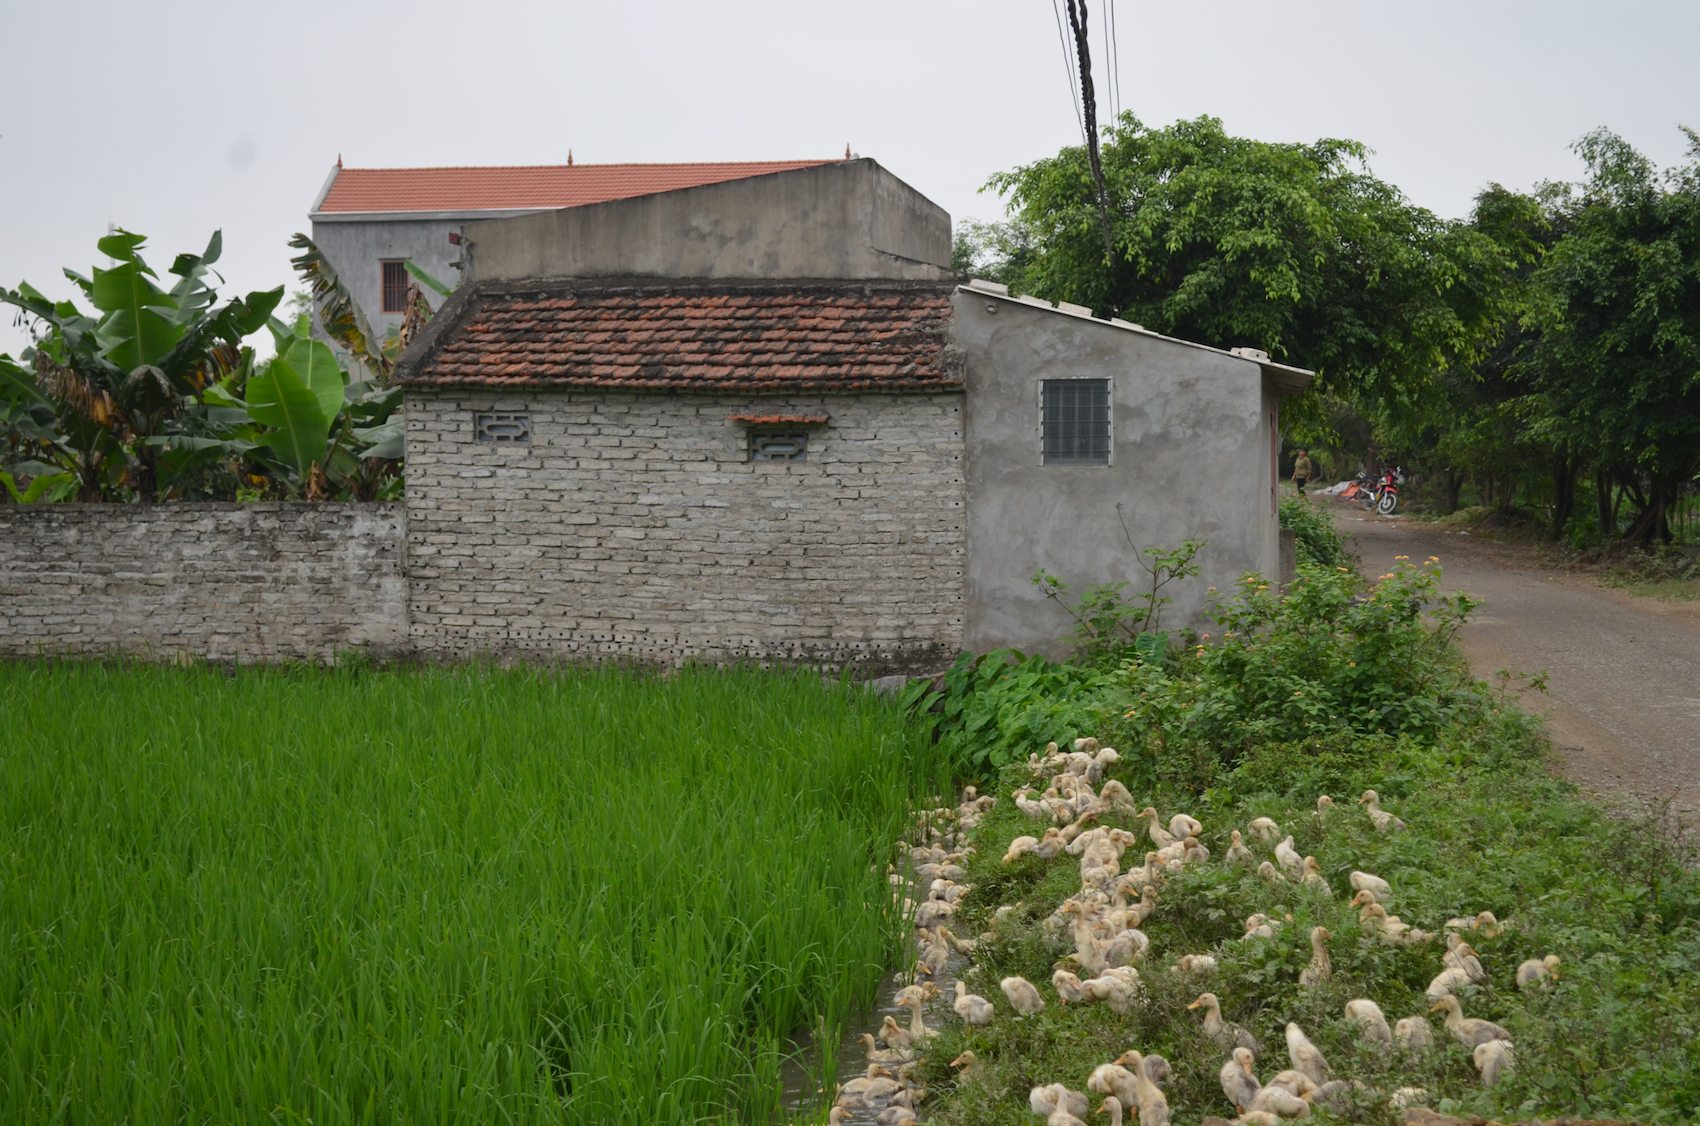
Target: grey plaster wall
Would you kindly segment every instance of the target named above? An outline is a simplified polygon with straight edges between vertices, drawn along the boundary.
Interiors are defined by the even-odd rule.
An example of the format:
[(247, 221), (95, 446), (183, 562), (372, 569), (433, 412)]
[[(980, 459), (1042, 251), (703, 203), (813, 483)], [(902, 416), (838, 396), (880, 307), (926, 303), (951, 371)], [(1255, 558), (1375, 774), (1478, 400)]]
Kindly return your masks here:
[(117, 652), (158, 660), (180, 656), (239, 662), (286, 659), (328, 659), (338, 651), (363, 650), (376, 655), (397, 654), (408, 646), (404, 515), (399, 504), (239, 504), (173, 503), (153, 505), (84, 504), (0, 505), (0, 655), (20, 657), (43, 653), (105, 656)]
[[(410, 259), (450, 287), (457, 285), (461, 274), (451, 264), (460, 258), (459, 248), (448, 242), (448, 235), (462, 226), (461, 218), (419, 219), (314, 219), (313, 238), (362, 309), (380, 341), (390, 327), (399, 327), (404, 317), (400, 314), (382, 314), (382, 261), (388, 259)], [(445, 300), (424, 289), (425, 301), (436, 310)]]
[[(889, 673), (935, 671), (953, 660), (962, 643), (964, 563), (962, 393), (764, 397), (583, 392), (420, 392), (407, 393), (410, 617), (414, 647), (421, 657), (451, 658), (486, 653), (534, 658), (800, 661)], [(825, 415), (830, 422), (809, 432), (807, 458), (798, 462), (751, 462), (746, 431), (733, 414)], [(475, 441), (473, 416), (485, 411), (529, 415), (533, 440), (511, 445)]]
[[(1279, 541), (1272, 497), (1270, 409), (1277, 397), (1257, 363), (1082, 317), (1071, 316), (963, 289), (954, 296), (954, 342), (965, 352), (968, 563), (966, 646), (975, 651), (1007, 646), (1061, 655), (1072, 622), (1030, 580), (1041, 567), (1076, 587), (1127, 580), (1132, 590), (1150, 582), (1137, 560), (1139, 550), (1176, 547), (1187, 537), (1206, 540), (1200, 577), (1171, 585), (1166, 626), (1197, 625), (1211, 586), (1229, 592), (1244, 570), (1276, 575)], [(1063, 376), (1112, 379), (1112, 464), (1106, 468), (1040, 465), (1039, 381)]]
[(479, 280), (554, 277), (838, 278), (949, 279), (952, 230), (948, 214), (870, 159), (859, 159), (634, 198), (465, 225), (472, 270)]

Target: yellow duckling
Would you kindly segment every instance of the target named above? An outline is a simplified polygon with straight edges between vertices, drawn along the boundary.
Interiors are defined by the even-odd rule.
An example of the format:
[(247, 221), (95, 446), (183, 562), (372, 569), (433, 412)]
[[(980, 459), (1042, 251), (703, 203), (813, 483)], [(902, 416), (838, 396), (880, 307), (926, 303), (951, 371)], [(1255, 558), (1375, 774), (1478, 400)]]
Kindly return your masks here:
[(1543, 989), (1550, 987), (1551, 981), (1558, 977), (1557, 967), (1560, 963), (1559, 955), (1549, 954), (1543, 958), (1526, 960), (1517, 969), (1516, 980), (1519, 988), (1525, 990), (1534, 988)]
[(1365, 806), (1372, 823), (1378, 832), (1386, 832), (1390, 830), (1403, 831), (1407, 825), (1391, 813), (1380, 809), (1378, 796), (1375, 790), (1365, 790), (1358, 803)]
[[(1300, 986), (1314, 987), (1331, 978), (1332, 974), (1331, 960), (1325, 944), (1333, 936), (1325, 927), (1317, 926), (1311, 930), (1310, 940), (1314, 956), (1300, 975)], [(1289, 1024), (1290, 1029), (1298, 1026)]]
[(1449, 994), (1440, 998), (1430, 1011), (1442, 1011), (1446, 1012), (1445, 1025), (1448, 1032), (1458, 1041), (1469, 1048), (1494, 1040), (1511, 1040), (1509, 1032), (1501, 1026), (1486, 1020), (1464, 1017), (1457, 997)]

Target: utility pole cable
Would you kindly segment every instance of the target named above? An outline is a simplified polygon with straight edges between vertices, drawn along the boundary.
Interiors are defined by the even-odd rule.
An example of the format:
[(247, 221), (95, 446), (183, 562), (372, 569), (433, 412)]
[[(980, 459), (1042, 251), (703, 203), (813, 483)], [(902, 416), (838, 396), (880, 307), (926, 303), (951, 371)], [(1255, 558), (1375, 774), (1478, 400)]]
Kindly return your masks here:
[(1095, 182), (1100, 213), (1101, 228), (1107, 256), (1106, 265), (1113, 263), (1115, 257), (1109, 216), (1107, 190), (1102, 169), (1098, 145), (1095, 96), (1091, 78), (1087, 25), (1086, 0), (1066, 0), (1069, 22), (1075, 38), (1080, 75), (1080, 81), (1087, 150), (1090, 168)]

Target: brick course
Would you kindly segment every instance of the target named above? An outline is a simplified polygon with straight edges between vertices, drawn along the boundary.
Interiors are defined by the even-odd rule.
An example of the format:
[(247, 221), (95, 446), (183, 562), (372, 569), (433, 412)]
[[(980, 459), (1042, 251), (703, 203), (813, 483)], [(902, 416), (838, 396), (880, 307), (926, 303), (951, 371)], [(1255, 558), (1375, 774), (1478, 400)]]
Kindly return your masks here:
[[(551, 390), (434, 392), (411, 388), (407, 400), (410, 609), (413, 648), (422, 656), (453, 657), (481, 653), (663, 661), (795, 660), (894, 671), (936, 667), (961, 647), (965, 556), (961, 392), (808, 396), (680, 395)], [(828, 424), (811, 429), (806, 461), (751, 462), (740, 415), (828, 416)], [(533, 432), (529, 445), (475, 441), (474, 415), (484, 413), (529, 413)]]
[(381, 657), (405, 651), (407, 643), (404, 517), (399, 504), (169, 504), (0, 505), (0, 654), (16, 657), (49, 654), (108, 655), (116, 652), (155, 659), (187, 656), (222, 661), (325, 659), (340, 650), (364, 650)]

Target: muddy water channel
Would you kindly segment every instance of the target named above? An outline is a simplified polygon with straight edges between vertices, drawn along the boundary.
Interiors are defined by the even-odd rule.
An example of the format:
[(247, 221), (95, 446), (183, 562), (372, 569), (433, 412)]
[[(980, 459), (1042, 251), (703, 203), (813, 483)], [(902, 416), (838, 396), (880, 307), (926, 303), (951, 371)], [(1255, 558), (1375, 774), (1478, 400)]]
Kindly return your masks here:
[[(945, 965), (933, 973), (921, 975), (916, 968), (922, 949), (920, 930), (912, 928), (899, 970), (883, 979), (874, 1006), (848, 1020), (843, 1036), (835, 1048), (839, 1084), (865, 1074), (869, 1063), (865, 1035), (877, 1040), (887, 1016), (905, 1030), (910, 1029), (911, 1011), (897, 1002), (900, 992), (919, 981), (932, 983), (939, 994), (923, 1004), (923, 1018), (929, 1029), (957, 1019), (952, 1007), (957, 977), (971, 966), (971, 958), (952, 949)], [(893, 884), (893, 892), (907, 896), (912, 919), (916, 908), (940, 891), (935, 871), (947, 855), (954, 861), (964, 849), (972, 851), (973, 830), (990, 799), (977, 799), (972, 787), (962, 795), (960, 806), (923, 812), (915, 834), (926, 843), (909, 851), (901, 862), (904, 884)], [(785, 1070), (785, 1106), (800, 1110), (818, 1109), (831, 1104), (834, 1092), (820, 1089), (825, 1054), (810, 1035), (797, 1037), (797, 1048)], [(846, 1107), (845, 1124), (873, 1124), (887, 1104), (870, 1108)], [(894, 1076), (904, 1064), (883, 1064)], [(941, 821), (948, 825), (943, 833), (933, 826)], [(917, 1059), (925, 1048), (915, 1048)]]
[[(913, 969), (917, 947), (911, 944), (907, 970), (884, 978), (874, 1007), (851, 1018), (836, 1049), (839, 1083), (866, 1073), (867, 1049), (861, 1038), (864, 1034), (877, 1037), (885, 1018), (890, 1015), (906, 1030), (909, 1026), (909, 1010), (895, 1003), (899, 991), (916, 980)], [(829, 1105), (831, 1093), (819, 1090), (822, 1054), (811, 1036), (798, 1037), (798, 1050), (785, 1068), (785, 1106), (800, 1109)], [(949, 1002), (954, 998), (956, 975), (972, 964), (967, 956), (953, 955), (946, 969), (926, 979), (937, 985), (941, 995), (924, 1004), (925, 1023), (931, 1028), (955, 1018)], [(843, 1120), (848, 1124), (873, 1124), (881, 1111), (875, 1108), (849, 1111)], [(902, 1064), (890, 1064), (887, 1068), (894, 1073)]]

